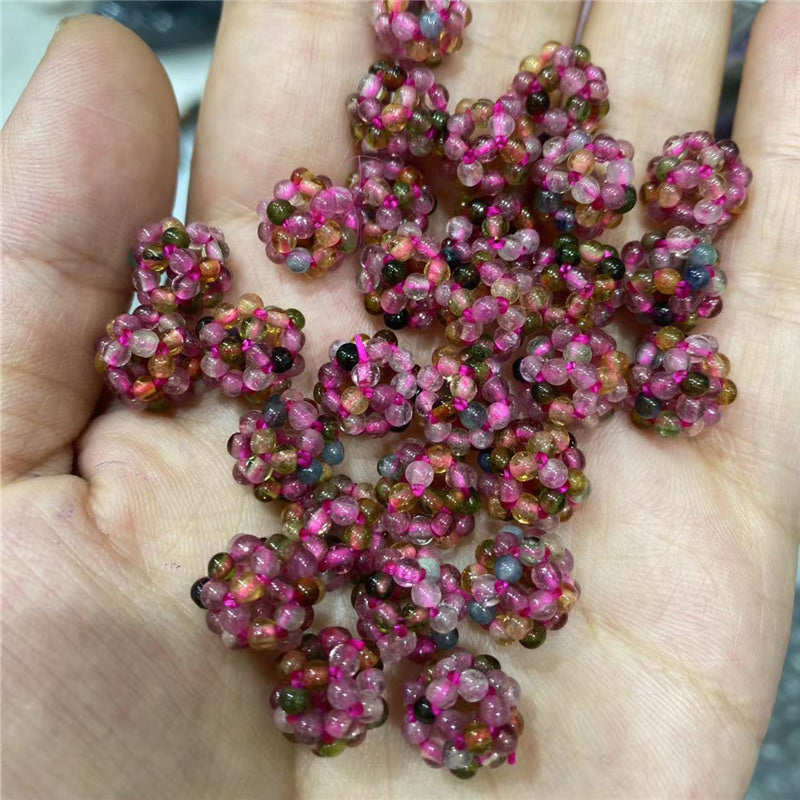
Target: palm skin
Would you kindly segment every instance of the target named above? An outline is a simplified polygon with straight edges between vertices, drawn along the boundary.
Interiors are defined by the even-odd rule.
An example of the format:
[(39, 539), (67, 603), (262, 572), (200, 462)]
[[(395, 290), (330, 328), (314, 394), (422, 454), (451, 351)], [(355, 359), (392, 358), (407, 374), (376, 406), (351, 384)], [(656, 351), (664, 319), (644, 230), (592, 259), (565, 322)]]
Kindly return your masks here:
[[(770, 714), (789, 631), (797, 547), (797, 380), (789, 354), (797, 343), (798, 149), (797, 10), (769, 2), (752, 35), (735, 136), (756, 176), (750, 210), (722, 240), (731, 285), (725, 314), (710, 327), (732, 360), (741, 395), (720, 427), (695, 440), (661, 442), (632, 429), (621, 415), (581, 436), (595, 492), (562, 533), (575, 558), (584, 595), (566, 627), (533, 654), (517, 647), (498, 651), (480, 631), (463, 636), (466, 647), (496, 653), (522, 686), (526, 728), (515, 767), (488, 772), (465, 784), (423, 767), (399, 733), (396, 679), (391, 721), (356, 750), (329, 761), (287, 743), (269, 722), (270, 658), (224, 651), (188, 599), (188, 586), (236, 531), (269, 533), (278, 516), (232, 482), (224, 446), (242, 408), (209, 395), (171, 417), (134, 414), (114, 404), (95, 409), (101, 388), (91, 369), (91, 346), (107, 319), (125, 308), (128, 276), (124, 255), (137, 225), (168, 213), (176, 169), (177, 115), (169, 84), (152, 53), (130, 33), (107, 21), (87, 17), (65, 23), (3, 132), (3, 748), (5, 797), (373, 797), (538, 795), (542, 797), (735, 797), (744, 794)], [(341, 104), (371, 59), (364, 6), (231, 3), (225, 10), (201, 117), (188, 216), (222, 226), (232, 247), (236, 291), (256, 291), (268, 300), (306, 313), (310, 374), (333, 338), (372, 328), (346, 271), (314, 283), (287, 277), (263, 257), (253, 210), (274, 183), (300, 163), (337, 177), (346, 174), (349, 146)], [(613, 97), (608, 129), (636, 143), (638, 172), (667, 135), (713, 123), (731, 4), (594, 4), (583, 40), (608, 72)], [(504, 87), (520, 58), (548, 39), (571, 40), (579, 14), (576, 4), (477, 5), (464, 51), (441, 69), (452, 96), (492, 96)], [(344, 592), (326, 599), (319, 617), (352, 625)], [(349, 447), (348, 468), (355, 477), (372, 480), (370, 453)]]

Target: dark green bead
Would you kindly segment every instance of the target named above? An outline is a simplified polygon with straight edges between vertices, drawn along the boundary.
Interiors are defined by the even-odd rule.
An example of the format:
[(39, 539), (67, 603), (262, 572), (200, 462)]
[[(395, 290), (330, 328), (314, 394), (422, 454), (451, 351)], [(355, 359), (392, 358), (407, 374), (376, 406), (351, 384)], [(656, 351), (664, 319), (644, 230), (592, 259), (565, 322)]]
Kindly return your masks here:
[(559, 264), (576, 265), (580, 263), (580, 250), (578, 244), (565, 244), (557, 248), (556, 253), (556, 258)]
[(625, 274), (625, 267), (624, 263), (621, 259), (614, 257), (609, 257), (603, 259), (600, 263), (599, 268), (599, 272), (608, 276), (615, 280), (621, 280)]
[(431, 113), (431, 118), (433, 126), (437, 131), (442, 131), (446, 130), (447, 123), (450, 115), (445, 111), (437, 110)]
[(388, 285), (393, 286), (405, 279), (407, 272), (405, 265), (401, 262), (397, 260), (390, 260), (383, 266), (382, 273), (384, 279)]
[(619, 210), (622, 214), (627, 213), (633, 209), (637, 200), (637, 194), (635, 188), (632, 186), (627, 186), (625, 190), (625, 201)]
[(550, 100), (548, 94), (542, 91), (531, 93), (526, 99), (526, 109), (529, 114), (535, 117), (545, 113), (550, 108)]
[(294, 365), (294, 358), (292, 354), (287, 348), (281, 347), (275, 347), (272, 351), (270, 357), (274, 373), (280, 374), (289, 370)]
[(581, 44), (578, 44), (573, 47), (573, 51), (575, 55), (575, 65), (582, 68), (588, 65), (591, 61), (591, 55), (588, 48)]
[(542, 381), (531, 384), (531, 395), (534, 401), (540, 405), (549, 405), (554, 401), (557, 395), (557, 391), (556, 388), (547, 382)]
[(657, 398), (640, 393), (637, 396), (634, 402), (634, 409), (641, 418), (651, 420), (656, 418), (662, 409), (662, 404)]
[(267, 207), (267, 217), (274, 225), (280, 225), (292, 215), (294, 208), (290, 202), (282, 199), (270, 201)]
[(463, 264), (453, 271), (452, 276), (455, 282), (459, 284), (461, 287), (469, 290), (477, 288), (480, 283), (480, 276), (476, 268), (471, 264)]
[(211, 579), (207, 577), (204, 577), (197, 580), (191, 587), (190, 594), (192, 600), (199, 608), (205, 608), (201, 600), (201, 594), (203, 586)]
[(319, 756), (324, 757), (335, 757), (342, 753), (347, 747), (347, 742), (343, 739), (336, 739), (331, 742), (319, 745), (316, 751)]
[(484, 672), (491, 670), (497, 670), (501, 669), (501, 665), (498, 659), (489, 654), (482, 654), (475, 657), (473, 664), (474, 668)]
[(435, 722), (436, 718), (433, 712), (431, 704), (425, 697), (421, 697), (414, 703), (413, 712), (417, 720), (426, 724), (431, 724)]
[(186, 248), (190, 246), (191, 241), (189, 236), (185, 230), (175, 227), (167, 228), (162, 235), (162, 241), (166, 246), (167, 244), (174, 245), (180, 248)]
[(286, 313), (292, 321), (297, 328), (301, 330), (304, 328), (306, 321), (304, 315), (298, 309), (290, 308), (286, 309)]
[(282, 689), (279, 696), (279, 706), (288, 714), (299, 714), (306, 710), (309, 704), (309, 697), (308, 693), (305, 689), (288, 686)]
[(554, 489), (543, 489), (538, 496), (539, 505), (550, 515), (555, 515), (563, 511), (566, 506), (566, 495)]
[(342, 344), (337, 350), (335, 357), (337, 364), (345, 370), (350, 371), (359, 363), (359, 355), (357, 345), (351, 342)]
[(535, 649), (541, 646), (546, 639), (547, 631), (542, 624), (538, 622), (534, 622), (534, 626), (529, 634), (528, 634), (520, 640), (520, 644), (527, 649)]
[(402, 311), (396, 314), (384, 314), (384, 322), (389, 329), (396, 330), (400, 330), (408, 325), (410, 319), (410, 315), (407, 309), (403, 309)]
[(467, 218), (474, 224), (478, 224), (482, 223), (486, 216), (489, 205), (487, 201), (477, 198), (470, 201), (467, 207)]
[(387, 599), (391, 594), (394, 587), (394, 582), (390, 575), (384, 572), (379, 571), (373, 573), (366, 578), (365, 583), (365, 587), (368, 594), (372, 597), (379, 599)]
[(691, 398), (697, 398), (702, 396), (708, 391), (710, 384), (708, 376), (703, 373), (695, 371), (690, 371), (680, 383), (680, 387), (684, 394)]
[(474, 776), (479, 768), (479, 764), (477, 760), (473, 760), (468, 766), (450, 770), (451, 774), (460, 779), (466, 780)]

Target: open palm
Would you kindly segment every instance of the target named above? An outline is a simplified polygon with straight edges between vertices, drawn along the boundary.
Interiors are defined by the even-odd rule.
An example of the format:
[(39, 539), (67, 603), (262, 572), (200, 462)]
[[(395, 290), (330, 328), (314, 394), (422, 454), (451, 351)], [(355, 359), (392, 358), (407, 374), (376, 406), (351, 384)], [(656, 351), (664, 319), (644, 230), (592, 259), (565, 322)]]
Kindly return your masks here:
[[(211, 393), (173, 417), (133, 413), (115, 404), (97, 407), (101, 386), (92, 369), (92, 346), (107, 319), (125, 309), (130, 288), (125, 254), (137, 226), (169, 212), (175, 181), (179, 121), (170, 86), (154, 55), (129, 32), (100, 18), (78, 18), (63, 25), (3, 132), (3, 709), (4, 793), (7, 798), (384, 797), (460, 796), (627, 797), (737, 796), (746, 789), (772, 707), (789, 630), (797, 545), (797, 406), (798, 178), (798, 11), (790, 5), (767, 4), (753, 31), (734, 135), (755, 174), (750, 210), (722, 240), (722, 257), (731, 282), (725, 313), (711, 328), (732, 360), (741, 395), (720, 427), (697, 439), (662, 442), (630, 427), (621, 415), (580, 437), (596, 492), (564, 530), (584, 592), (568, 626), (534, 654), (516, 646), (498, 651), (485, 635), (472, 631), (461, 639), (471, 650), (495, 652), (521, 684), (526, 725), (516, 767), (486, 772), (465, 785), (425, 767), (399, 736), (397, 690), (390, 723), (336, 760), (322, 759), (285, 741), (269, 720), (270, 657), (223, 649), (188, 598), (188, 588), (213, 553), (238, 531), (270, 533), (277, 516), (232, 481), (224, 446), (242, 408)], [(224, 12), (200, 121), (188, 217), (222, 226), (231, 247), (236, 291), (256, 291), (269, 303), (298, 307), (306, 314), (310, 373), (333, 339), (373, 328), (346, 268), (318, 282), (295, 278), (264, 260), (254, 207), (298, 164), (343, 179), (352, 156), (342, 104), (373, 57), (365, 4), (229, 3)], [(609, 75), (612, 108), (607, 129), (636, 143), (638, 172), (668, 135), (714, 123), (731, 10), (730, 2), (622, 4), (595, 2), (583, 40)], [(548, 39), (572, 40), (580, 6), (561, 3), (477, 5), (464, 49), (440, 70), (452, 96), (495, 96), (505, 88), (520, 59)], [(353, 625), (345, 597), (328, 597), (321, 610), (337, 623)], [(365, 454), (350, 468), (356, 477), (374, 479)]]

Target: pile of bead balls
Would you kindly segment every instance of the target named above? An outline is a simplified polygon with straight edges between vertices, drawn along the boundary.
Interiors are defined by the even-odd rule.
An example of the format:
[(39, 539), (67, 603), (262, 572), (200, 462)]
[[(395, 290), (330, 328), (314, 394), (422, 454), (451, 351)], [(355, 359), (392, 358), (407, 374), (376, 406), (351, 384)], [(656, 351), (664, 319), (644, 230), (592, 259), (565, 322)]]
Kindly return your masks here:
[[(462, 0), (380, 0), (374, 4), (374, 28), (387, 56), (370, 66), (346, 104), (359, 167), (340, 185), (300, 167), (258, 207), (258, 234), (271, 260), (306, 278), (331, 271), (360, 249), (355, 281), (368, 313), (381, 318), (383, 329), (332, 342), (310, 398), (291, 385), (303, 370), (304, 318), (300, 311), (268, 305), (254, 293), (224, 303), (231, 280), (228, 248), (219, 229), (169, 218), (141, 229), (131, 254), (137, 307), (109, 322), (94, 359), (109, 388), (132, 408), (159, 410), (209, 390), (250, 402), (228, 444), (235, 479), (262, 501), (281, 504), (280, 527), (266, 535), (238, 534), (193, 586), (190, 594), (226, 647), (283, 654), (277, 665), (281, 680), (270, 698), (275, 724), (285, 736), (323, 756), (338, 755), (388, 718), (383, 668), (405, 659), (420, 665), (419, 677), (405, 684), (403, 733), (427, 763), (468, 779), (482, 767), (514, 763), (522, 725), (520, 686), (491, 655), (474, 656), (456, 647), (466, 617), (497, 644), (535, 649), (566, 623), (580, 594), (571, 554), (557, 534), (590, 494), (585, 459), (575, 436), (624, 407), (636, 425), (666, 438), (696, 434), (717, 423), (737, 392), (716, 338), (693, 328), (720, 313), (726, 280), (717, 237), (745, 207), (751, 176), (734, 143), (701, 131), (671, 137), (650, 165), (641, 196), (655, 227), (619, 250), (601, 240), (636, 203), (631, 144), (597, 130), (609, 110), (607, 79), (585, 48), (550, 42), (524, 61), (499, 99), (465, 99), (453, 105), (431, 69), (458, 47), (472, 15)], [(343, 474), (345, 437), (389, 437), (372, 484)], [(349, 587), (357, 635), (337, 626), (311, 633), (315, 606), (330, 592)], [(442, 238), (431, 230), (437, 201), (428, 169), (436, 161), (455, 192)], [(396, 331), (439, 328), (443, 338), (421, 363)], [(620, 349), (608, 325), (629, 311), (642, 330), (632, 358)], [(443, 554), (468, 540), (477, 525), (487, 527), (471, 564), (459, 571)]]

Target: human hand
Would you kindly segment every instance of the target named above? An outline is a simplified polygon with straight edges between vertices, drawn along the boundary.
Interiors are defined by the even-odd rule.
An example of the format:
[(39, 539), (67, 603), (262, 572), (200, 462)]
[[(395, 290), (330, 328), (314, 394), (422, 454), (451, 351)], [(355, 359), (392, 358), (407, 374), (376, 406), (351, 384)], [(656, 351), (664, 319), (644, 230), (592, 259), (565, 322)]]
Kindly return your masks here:
[[(749, 210), (720, 241), (730, 283), (725, 313), (706, 329), (720, 338), (741, 393), (719, 427), (694, 440), (660, 441), (630, 427), (622, 414), (579, 437), (596, 491), (561, 533), (574, 554), (583, 595), (567, 626), (536, 652), (496, 648), (480, 630), (461, 639), (474, 652), (493, 651), (522, 686), (526, 726), (515, 767), (485, 772), (464, 785), (424, 767), (399, 734), (397, 691), (389, 723), (333, 762), (286, 742), (269, 720), (269, 656), (224, 651), (188, 598), (188, 588), (212, 555), (237, 531), (267, 532), (277, 516), (232, 481), (224, 446), (241, 409), (211, 393), (169, 417), (98, 404), (101, 386), (92, 369), (92, 348), (107, 319), (125, 309), (130, 290), (126, 254), (138, 225), (169, 213), (177, 166), (178, 114), (166, 76), (152, 53), (131, 33), (100, 18), (77, 18), (63, 25), (3, 132), (3, 620), (4, 792), (7, 797), (314, 797), (511, 796), (530, 789), (542, 797), (734, 797), (746, 791), (774, 700), (790, 625), (797, 543), (797, 378), (791, 355), (797, 347), (798, 151), (798, 12), (792, 5), (770, 2), (761, 12), (752, 35), (734, 135), (755, 175)], [(352, 151), (342, 104), (373, 58), (365, 5), (241, 3), (226, 6), (201, 114), (188, 218), (220, 225), (231, 245), (235, 292), (255, 291), (269, 302), (300, 308), (308, 319), (307, 361), (312, 378), (332, 339), (373, 328), (346, 268), (317, 282), (295, 278), (265, 261), (254, 210), (276, 181), (301, 164), (338, 178), (347, 174)], [(638, 177), (667, 135), (713, 125), (722, 73), (731, 3), (594, 3), (583, 40), (608, 73), (612, 106), (605, 128), (634, 142)], [(549, 39), (572, 40), (580, 6), (564, 3), (476, 5), (464, 50), (439, 70), (452, 96), (493, 96), (506, 87), (521, 58)], [(343, 591), (322, 606), (338, 624), (354, 624)], [(375, 479), (366, 451), (346, 463), (354, 476)], [(624, 239), (641, 232), (642, 217), (633, 211)]]

